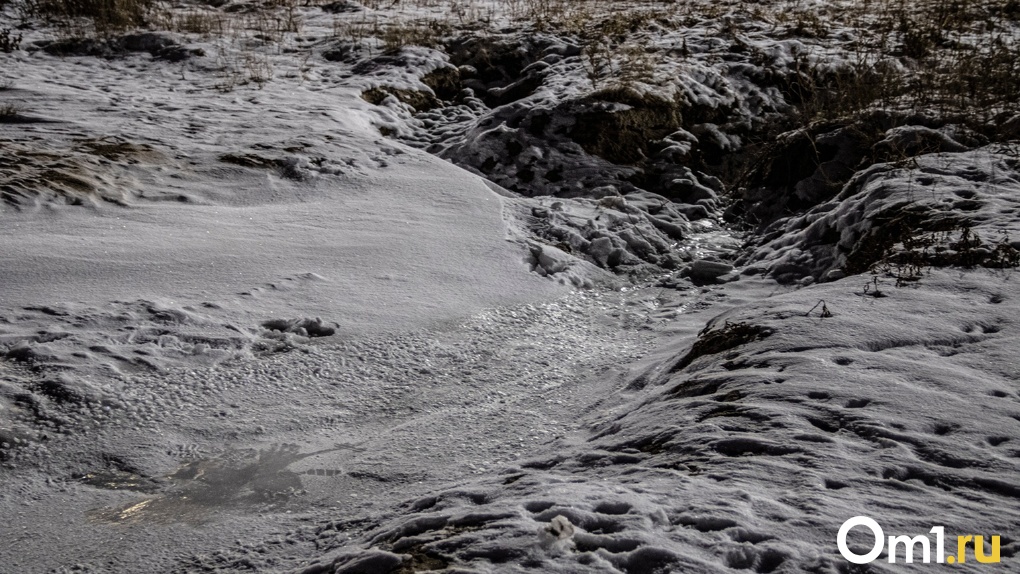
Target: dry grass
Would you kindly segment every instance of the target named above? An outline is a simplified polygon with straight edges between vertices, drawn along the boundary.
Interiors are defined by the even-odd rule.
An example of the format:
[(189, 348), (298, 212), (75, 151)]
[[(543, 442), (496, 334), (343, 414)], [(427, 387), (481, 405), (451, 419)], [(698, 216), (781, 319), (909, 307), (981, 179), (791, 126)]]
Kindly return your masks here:
[[(336, 14), (332, 34), (339, 39), (394, 52), (406, 46), (442, 47), (454, 35), (468, 31), (497, 31), (507, 27), (562, 35), (582, 45), (582, 61), (593, 90), (656, 83), (657, 61), (655, 38), (686, 27), (705, 26), (737, 45), (742, 35), (771, 26), (770, 36), (804, 38), (810, 50), (799, 55), (784, 91), (800, 123), (853, 116), (876, 108), (966, 116), (985, 123), (1020, 107), (1020, 42), (1016, 41), (1019, 0), (840, 0), (810, 9), (785, 1), (565, 0), (363, 0), (364, 11)], [(204, 4), (189, 4), (172, 9), (156, 0), (10, 0), (25, 17), (53, 22), (64, 36), (105, 37), (140, 26), (228, 41), (254, 53), (240, 61), (223, 63), (227, 74), (259, 85), (273, 76), (265, 47), (280, 44), (303, 29), (303, 13), (329, 0), (264, 0), (230, 12)], [(7, 29), (0, 32), (0, 50), (17, 49), (17, 40)], [(841, 63), (818, 55), (826, 50)]]
[(838, 25), (850, 31), (854, 38), (846, 54), (848, 63), (837, 69), (798, 61), (798, 80), (792, 88), (804, 120), (829, 119), (857, 114), (876, 107), (914, 112), (933, 112), (943, 116), (960, 115), (982, 123), (992, 122), (998, 114), (1017, 111), (1020, 88), (1020, 46), (1016, 40), (1020, 4), (969, 0), (925, 0), (909, 3), (882, 0), (852, 5), (831, 16), (829, 21), (815, 21), (810, 24), (811, 34), (806, 33), (800, 16), (794, 14), (778, 20), (786, 35), (826, 37), (834, 33)]
[(108, 37), (114, 34), (149, 24), (157, 8), (156, 0), (15, 0), (19, 2), (18, 7), (24, 18), (41, 18), (55, 24), (58, 30), (69, 36), (88, 37)]
[(217, 55), (218, 79), (214, 86), (220, 92), (230, 92), (238, 87), (253, 84), (259, 88), (263, 87), (274, 78), (274, 69), (271, 61), (267, 55), (253, 50), (236, 51), (227, 49), (219, 50)]
[(2, 28), (0, 31), (0, 51), (7, 53), (13, 52), (15, 50), (19, 49), (22, 40), (22, 36), (20, 33), (15, 35), (10, 28)]
[(235, 20), (232, 16), (217, 10), (198, 8), (191, 8), (181, 11), (163, 11), (156, 23), (156, 27), (170, 31), (187, 34), (194, 34), (204, 38), (228, 37), (237, 26)]
[(120, 178), (115, 168), (99, 161), (101, 156), (69, 148), (53, 149), (49, 146), (40, 147), (36, 142), (13, 142), (8, 140), (0, 142), (0, 203), (19, 209), (34, 205), (40, 198), (49, 197), (70, 205), (97, 205), (103, 203), (125, 205), (132, 193), (131, 182)]
[(359, 20), (355, 20), (343, 18), (335, 18), (333, 22), (333, 37), (355, 43), (360, 43), (369, 38), (380, 35), (380, 27), (378, 19), (368, 20), (366, 17)]
[(570, 19), (559, 23), (564, 27), (563, 33), (578, 37), (581, 41), (584, 69), (594, 91), (605, 87), (630, 88), (639, 83), (649, 84), (654, 83), (655, 59), (649, 43), (641, 41), (638, 33), (644, 31), (655, 17), (655, 13), (645, 11), (611, 14), (602, 18), (582, 19)]
[(453, 27), (451, 23), (441, 20), (426, 19), (392, 23), (385, 25), (381, 31), (381, 40), (386, 51), (396, 51), (406, 46), (413, 46), (436, 47), (441, 45), (443, 39), (447, 38), (453, 33)]
[(856, 266), (867, 262), (867, 255), (875, 260), (861, 270), (869, 270), (873, 275), (884, 275), (895, 279), (898, 287), (921, 279), (934, 268), (955, 267), (983, 267), (993, 269), (1008, 269), (1020, 266), (1020, 252), (1011, 245), (1010, 237), (1004, 231), (995, 241), (987, 242), (975, 231), (967, 221), (959, 221), (946, 217), (939, 220), (917, 221), (912, 219), (913, 212), (908, 207), (889, 220), (889, 225), (878, 228), (863, 240), (851, 260)]
[[(845, 45), (839, 66), (805, 53), (794, 64), (794, 78), (787, 90), (790, 103), (796, 107), (801, 123), (856, 115), (877, 108), (965, 116), (982, 123), (993, 122), (998, 114), (1017, 110), (1020, 90), (1020, 43), (1016, 39), (1020, 2), (984, 0), (882, 0), (834, 2), (822, 8), (803, 8), (787, 2), (754, 2), (739, 0), (716, 2), (679, 2), (660, 0), (502, 0), (499, 15), (522, 26), (574, 37), (582, 43), (585, 70), (593, 89), (655, 82), (655, 57), (649, 40), (657, 26), (668, 32), (684, 26), (715, 25), (723, 36), (737, 40), (744, 15), (773, 26), (775, 36), (819, 40), (820, 45)], [(376, 0), (365, 3), (369, 8), (447, 9), (447, 14), (460, 14), (445, 20), (381, 26), (387, 49), (411, 45), (437, 46), (450, 29), (462, 27), (465, 14), (485, 13), (473, 2), (442, 2), (438, 0)], [(851, 42), (827, 42), (849, 34)]]

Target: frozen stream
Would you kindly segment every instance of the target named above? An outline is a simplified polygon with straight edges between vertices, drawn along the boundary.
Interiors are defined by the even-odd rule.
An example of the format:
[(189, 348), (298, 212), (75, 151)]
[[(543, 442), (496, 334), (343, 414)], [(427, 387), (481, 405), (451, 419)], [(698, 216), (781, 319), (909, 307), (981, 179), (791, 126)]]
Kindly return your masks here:
[(547, 303), (492, 309), (445, 327), (402, 334), (311, 343), (286, 352), (207, 369), (177, 368), (164, 373), (131, 375), (119, 383), (124, 406), (53, 446), (37, 472), (15, 474), (0, 500), (17, 515), (17, 526), (0, 553), (0, 562), (37, 571), (78, 563), (118, 571), (160, 571), (183, 559), (259, 533), (259, 538), (291, 528), (304, 518), (324, 515), (369, 518), (377, 510), (483, 473), (507, 471), (529, 458), (547, 456), (588, 437), (583, 423), (611, 403), (630, 365), (641, 359), (691, 300), (672, 290), (649, 288), (620, 292), (576, 292)]

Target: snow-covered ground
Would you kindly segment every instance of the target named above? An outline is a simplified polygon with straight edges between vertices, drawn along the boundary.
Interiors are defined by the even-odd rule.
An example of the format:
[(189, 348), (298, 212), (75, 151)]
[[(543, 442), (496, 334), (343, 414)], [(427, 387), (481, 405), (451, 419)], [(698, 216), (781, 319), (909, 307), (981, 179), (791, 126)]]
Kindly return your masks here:
[[(21, 30), (21, 47), (0, 55), (0, 528), (0, 572), (623, 572), (896, 572), (884, 554), (870, 565), (852, 565), (837, 551), (836, 532), (851, 516), (871, 516), (891, 535), (919, 535), (944, 525), (950, 555), (960, 534), (999, 535), (1001, 564), (977, 564), (972, 549), (956, 572), (1019, 571), (1020, 521), (1020, 291), (1014, 271), (1020, 263), (1020, 120), (1007, 109), (984, 127), (955, 115), (894, 111), (802, 125), (802, 68), (839, 70), (854, 58), (855, 32), (837, 8), (776, 5), (751, 15), (738, 6), (609, 11), (614, 27), (597, 36), (559, 3), (353, 3), (263, 6), (277, 17), (297, 14), (301, 27), (260, 18), (243, 3), (175, 6), (177, 18), (215, 15), (220, 31), (132, 33), (107, 40), (66, 41), (38, 22)], [(0, 30), (20, 22), (16, 5), (0, 3)], [(849, 543), (863, 555), (871, 536), (857, 528)], [(582, 23), (538, 26), (546, 16)], [(883, 63), (909, 73), (909, 57)], [(1015, 17), (1000, 41), (1016, 42)]]

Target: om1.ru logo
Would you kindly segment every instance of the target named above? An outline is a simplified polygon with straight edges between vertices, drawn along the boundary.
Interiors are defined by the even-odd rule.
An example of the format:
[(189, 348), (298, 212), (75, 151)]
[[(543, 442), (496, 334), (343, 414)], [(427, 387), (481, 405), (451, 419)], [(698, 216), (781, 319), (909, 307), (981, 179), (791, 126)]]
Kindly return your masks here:
[[(837, 546), (842, 556), (850, 562), (857, 564), (867, 564), (877, 559), (885, 547), (886, 540), (882, 529), (876, 521), (866, 516), (856, 516), (844, 522), (837, 534)], [(968, 545), (973, 544), (974, 557), (978, 563), (1000, 563), (1000, 535), (991, 536), (991, 555), (985, 555), (984, 536), (978, 535), (962, 535), (956, 537), (956, 554), (945, 555), (944, 549), (945, 537), (944, 526), (935, 526), (929, 532), (936, 535), (935, 544), (935, 563), (965, 563)], [(920, 545), (923, 563), (931, 563), (931, 541), (926, 535), (911, 536), (888, 536), (888, 563), (896, 563), (898, 548), (903, 546), (904, 563), (913, 563), (915, 548)], [(871, 530), (875, 538), (874, 547), (866, 554), (857, 554), (847, 546), (847, 537), (850, 531), (859, 525)]]

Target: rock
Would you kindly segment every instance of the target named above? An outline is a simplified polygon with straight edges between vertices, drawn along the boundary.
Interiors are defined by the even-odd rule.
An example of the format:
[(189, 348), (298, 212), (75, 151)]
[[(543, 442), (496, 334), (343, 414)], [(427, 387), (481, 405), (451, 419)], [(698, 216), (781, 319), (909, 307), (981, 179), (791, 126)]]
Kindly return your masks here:
[(846, 273), (841, 269), (832, 269), (826, 273), (825, 277), (825, 281), (833, 281), (841, 279), (845, 277)]
[(614, 248), (611, 240), (607, 237), (600, 237), (591, 241), (589, 253), (596, 262), (603, 267), (607, 266), (609, 257)]
[(574, 526), (570, 523), (569, 519), (561, 515), (557, 515), (544, 530), (554, 538), (561, 540), (572, 537), (575, 531)]
[(262, 322), (261, 326), (266, 329), (288, 333), (293, 333), (305, 337), (326, 337), (335, 334), (336, 329), (326, 324), (319, 318), (312, 319), (308, 318), (301, 318), (299, 319), (272, 319)]
[(927, 153), (935, 153), (958, 152), (966, 151), (967, 147), (952, 139), (946, 133), (930, 128), (922, 126), (901, 126), (887, 131), (884, 139), (874, 144), (873, 151), (875, 158), (880, 161), (897, 161)]
[(720, 262), (701, 259), (695, 261), (685, 269), (683, 273), (695, 283), (699, 284), (716, 283), (722, 277), (735, 271), (731, 264)]
[(394, 571), (401, 567), (404, 557), (393, 553), (377, 550), (370, 550), (359, 554), (342, 556), (334, 561), (331, 571), (337, 574), (386, 574)]
[(619, 190), (616, 186), (608, 185), (594, 187), (589, 193), (590, 197), (594, 199), (600, 199), (608, 197), (620, 196)]
[(677, 210), (684, 214), (691, 221), (708, 218), (710, 214), (707, 208), (703, 205), (678, 205)]
[(695, 203), (699, 200), (704, 199), (717, 199), (717, 194), (711, 189), (703, 185), (692, 177), (674, 179), (670, 184), (668, 190), (670, 195), (679, 199), (684, 203)]
[(323, 11), (331, 14), (350, 13), (362, 11), (364, 9), (355, 2), (348, 0), (336, 0), (338, 1), (331, 2), (321, 6), (320, 7)]
[(176, 45), (171, 37), (155, 33), (147, 32), (143, 33), (125, 35), (121, 39), (121, 45), (125, 50), (133, 52), (147, 52), (154, 54)]

